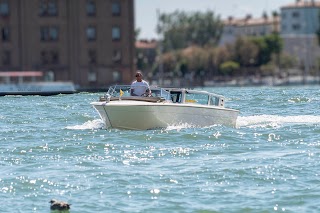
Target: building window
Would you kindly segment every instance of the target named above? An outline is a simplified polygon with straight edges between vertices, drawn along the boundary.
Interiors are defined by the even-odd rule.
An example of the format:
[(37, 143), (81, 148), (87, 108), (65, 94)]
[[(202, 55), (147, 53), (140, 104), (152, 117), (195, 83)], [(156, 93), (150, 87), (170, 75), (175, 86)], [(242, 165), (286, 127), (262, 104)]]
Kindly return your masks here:
[(115, 50), (113, 51), (113, 55), (112, 59), (114, 63), (120, 63), (121, 61), (121, 57), (122, 59), (121, 55), (121, 51), (119, 50)]
[(87, 40), (90, 41), (95, 41), (96, 39), (96, 28), (92, 26), (88, 27), (87, 26), (86, 32)]
[(1, 30), (1, 37), (3, 42), (6, 42), (10, 40), (10, 32), (9, 27), (3, 27)]
[(41, 64), (44, 65), (50, 64), (54, 65), (55, 64), (59, 64), (59, 55), (58, 51), (54, 50), (49, 51), (45, 50), (44, 50), (40, 52), (40, 56)]
[(292, 27), (293, 30), (300, 30), (301, 28), (300, 24), (293, 24)]
[(46, 27), (41, 27), (40, 30), (40, 40), (43, 41), (57, 41), (59, 37), (59, 32), (58, 27), (52, 27), (44, 26)]
[(116, 41), (121, 39), (121, 32), (119, 27), (113, 27), (112, 30), (112, 40)]
[(96, 51), (94, 50), (89, 50), (88, 53), (89, 64), (96, 64), (97, 60), (97, 58)]
[(86, 7), (87, 16), (96, 16), (96, 5), (94, 0), (87, 0)]
[(2, 64), (5, 65), (10, 65), (11, 63), (11, 52), (7, 50), (4, 50), (2, 54)]
[(282, 13), (281, 17), (283, 18), (281, 19), (285, 19), (286, 17), (286, 13)]
[(113, 2), (112, 5), (112, 15), (115, 16), (120, 16), (121, 14), (121, 6), (120, 2)]
[(48, 55), (46, 51), (41, 51), (40, 56), (41, 64), (44, 65), (49, 64), (49, 62)]
[(39, 13), (40, 16), (57, 16), (58, 14), (57, 0), (40, 0)]
[(296, 11), (292, 13), (292, 17), (294, 18), (298, 18), (300, 15), (300, 13)]
[(8, 0), (1, 0), (0, 3), (0, 16), (4, 17), (9, 16), (9, 5)]
[(59, 64), (59, 56), (58, 51), (54, 50), (50, 52), (51, 64)]

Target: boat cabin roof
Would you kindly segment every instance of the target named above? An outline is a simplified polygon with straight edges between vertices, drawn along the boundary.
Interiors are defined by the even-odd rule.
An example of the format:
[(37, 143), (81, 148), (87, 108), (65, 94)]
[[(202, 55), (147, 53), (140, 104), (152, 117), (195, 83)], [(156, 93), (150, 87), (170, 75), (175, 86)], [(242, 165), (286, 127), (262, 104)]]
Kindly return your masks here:
[(0, 72), (0, 77), (41, 77), (43, 76), (43, 72), (37, 71), (6, 71), (4, 72)]

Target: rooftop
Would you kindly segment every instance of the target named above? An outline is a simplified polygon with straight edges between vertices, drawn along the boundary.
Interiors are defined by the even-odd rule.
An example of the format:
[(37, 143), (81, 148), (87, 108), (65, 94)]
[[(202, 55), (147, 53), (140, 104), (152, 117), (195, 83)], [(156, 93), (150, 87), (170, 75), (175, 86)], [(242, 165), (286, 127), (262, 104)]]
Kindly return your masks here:
[(243, 18), (235, 18), (231, 17), (227, 20), (225, 20), (223, 21), (224, 25), (242, 26), (251, 26), (264, 25), (268, 25), (276, 23), (274, 22), (278, 23), (280, 22), (280, 18), (279, 16), (273, 17), (268, 17), (252, 18), (252, 17), (248, 15), (247, 17)]
[(2, 70), (0, 73), (0, 77), (39, 77), (43, 76), (43, 73), (39, 71), (8, 71), (2, 72)]
[(301, 0), (297, 0), (295, 1), (297, 2), (286, 5), (282, 6), (281, 9), (300, 8), (320, 7), (320, 1), (316, 1), (312, 0), (308, 1)]
[(138, 49), (153, 49), (157, 48), (158, 42), (155, 40), (139, 40), (135, 42), (135, 47)]

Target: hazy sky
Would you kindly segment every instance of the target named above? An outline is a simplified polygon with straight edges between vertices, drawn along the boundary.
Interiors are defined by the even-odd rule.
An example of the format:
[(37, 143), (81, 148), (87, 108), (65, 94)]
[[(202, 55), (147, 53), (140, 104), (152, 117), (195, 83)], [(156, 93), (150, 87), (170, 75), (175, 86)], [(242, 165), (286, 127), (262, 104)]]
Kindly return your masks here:
[(172, 12), (176, 10), (191, 11), (202, 11), (213, 10), (217, 14), (223, 19), (229, 16), (239, 17), (243, 17), (247, 14), (251, 14), (255, 17), (261, 17), (264, 10), (270, 14), (275, 10), (280, 12), (280, 7), (286, 5), (290, 3), (293, 3), (297, 0), (135, 0), (135, 27), (141, 29), (141, 32), (139, 36), (140, 39), (145, 38), (149, 39), (158, 37), (155, 31), (157, 20), (157, 8), (162, 12), (168, 13)]

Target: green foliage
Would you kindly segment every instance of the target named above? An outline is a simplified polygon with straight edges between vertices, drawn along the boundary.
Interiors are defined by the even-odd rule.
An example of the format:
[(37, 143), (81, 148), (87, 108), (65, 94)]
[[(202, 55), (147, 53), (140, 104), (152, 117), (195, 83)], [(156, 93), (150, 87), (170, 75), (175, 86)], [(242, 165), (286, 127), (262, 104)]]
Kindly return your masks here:
[(235, 71), (239, 69), (240, 67), (239, 63), (232, 61), (227, 61), (223, 63), (220, 66), (220, 72), (221, 72), (226, 75), (229, 74), (233, 74), (234, 72)]
[(283, 53), (279, 54), (273, 54), (269, 63), (265, 64), (263, 64), (260, 68), (262, 76), (263, 75), (272, 75), (273, 73), (277, 68), (278, 67), (281, 69), (288, 69), (293, 68), (297, 66), (298, 62), (296, 58), (290, 55)]
[(238, 62), (241, 66), (251, 66), (255, 65), (257, 57), (259, 53), (259, 48), (257, 44), (251, 40), (247, 38), (243, 38), (241, 37), (237, 39), (233, 47), (234, 60)]
[[(279, 55), (279, 67), (285, 69), (293, 68), (297, 66), (298, 65), (298, 61), (297, 58), (288, 54), (283, 53)], [(277, 61), (277, 56), (275, 55), (273, 55), (272, 60), (276, 65), (276, 62), (274, 61)]]
[(283, 47), (283, 42), (279, 34), (277, 33), (272, 33), (274, 34), (266, 35), (264, 38), (268, 47), (270, 50), (270, 52), (278, 54), (282, 51)]
[(195, 45), (203, 47), (207, 45), (212, 46), (216, 45), (218, 42), (222, 33), (223, 25), (220, 20), (219, 16), (215, 16), (214, 12), (210, 11), (204, 12), (198, 12), (190, 13), (184, 12), (176, 11), (169, 14), (161, 14), (158, 21), (157, 32), (163, 36), (163, 43), (165, 52), (172, 50), (182, 49), (187, 47), (191, 45)]
[(141, 29), (140, 28), (136, 28), (134, 32), (134, 37), (135, 41), (137, 41), (139, 36), (141, 32)]
[(268, 76), (273, 75), (274, 71), (276, 68), (275, 64), (271, 63), (267, 63), (269, 64), (265, 64), (260, 67), (261, 72), (262, 76)]
[[(291, 67), (295, 64), (293, 59), (286, 56), (281, 55), (283, 47), (283, 42), (278, 33), (259, 37), (239, 37), (234, 43), (218, 47), (216, 46), (220, 38), (222, 31), (222, 24), (219, 18), (213, 12), (209, 11), (205, 13), (198, 12), (190, 13), (175, 11), (174, 13), (168, 14), (161, 14), (159, 17), (159, 23), (157, 27), (158, 32), (163, 36), (162, 44), (163, 44), (164, 53), (162, 56), (163, 67), (168, 76), (182, 77), (189, 73), (193, 72), (197, 75), (201, 74), (213, 76), (222, 74), (225, 75), (234, 75), (236, 70), (240, 70), (245, 67), (258, 68), (262, 68), (262, 74), (272, 74), (277, 67), (284, 68)], [(279, 16), (275, 12), (274, 17)]]
[(283, 42), (281, 38), (278, 34), (274, 33), (274, 34), (263, 36), (264, 37), (251, 38), (252, 41), (258, 46), (259, 50), (257, 58), (256, 65), (259, 66), (269, 63), (271, 59), (272, 54), (278, 54), (282, 51), (283, 47)]
[[(316, 32), (317, 37), (318, 41), (318, 45), (320, 46), (320, 24), (319, 26), (319, 27), (317, 31)], [(320, 11), (319, 9), (318, 16), (318, 22), (320, 23)]]

